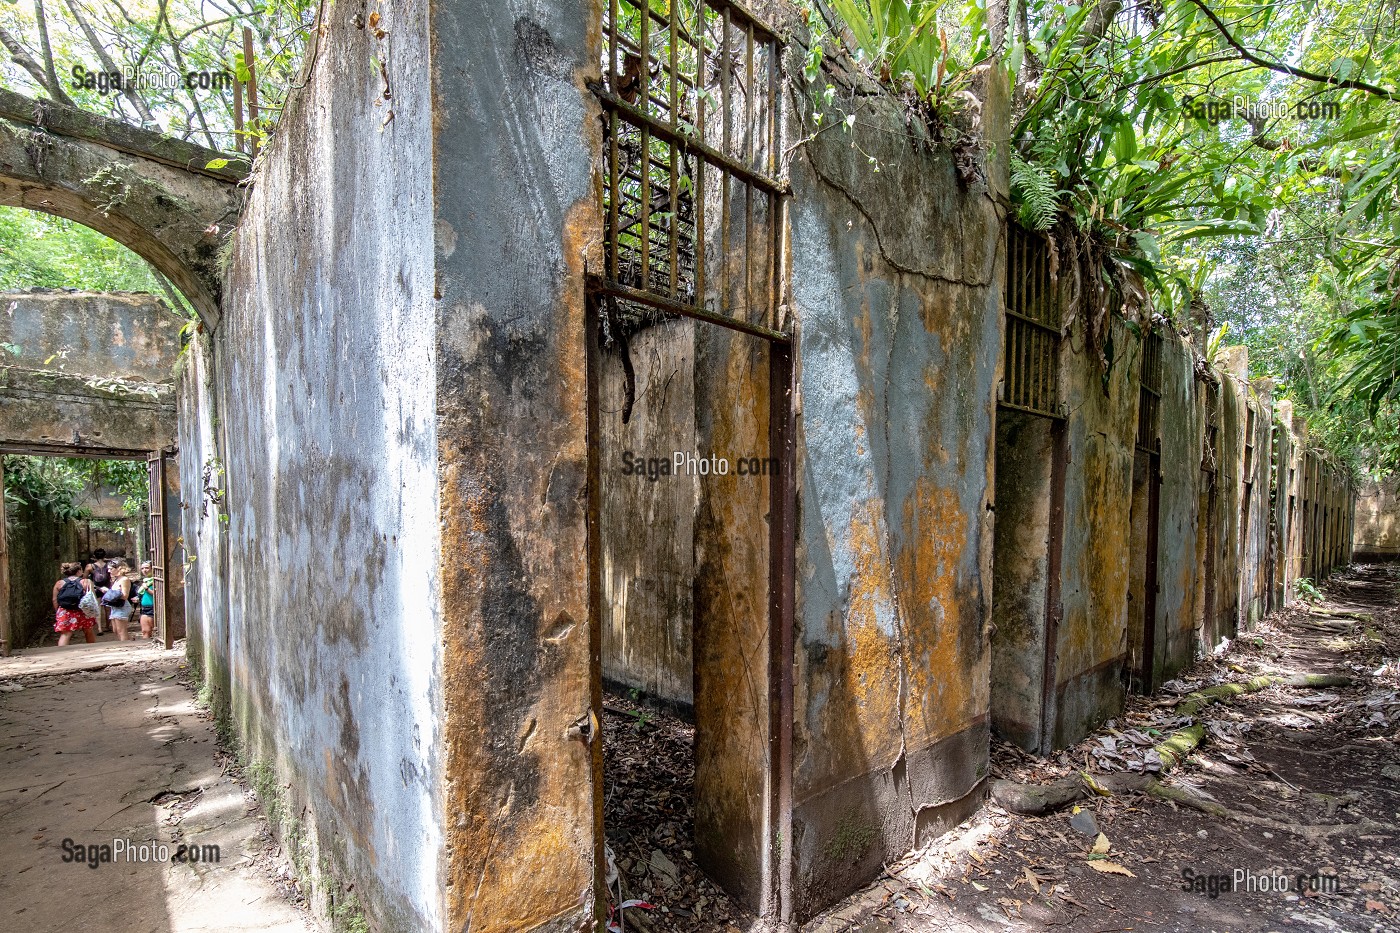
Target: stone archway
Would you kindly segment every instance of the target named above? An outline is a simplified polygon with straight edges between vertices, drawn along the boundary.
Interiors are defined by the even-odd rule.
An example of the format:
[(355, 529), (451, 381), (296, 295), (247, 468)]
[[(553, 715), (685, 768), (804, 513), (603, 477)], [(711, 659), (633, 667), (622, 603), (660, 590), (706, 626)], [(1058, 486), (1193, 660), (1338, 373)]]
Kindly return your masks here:
[(70, 219), (103, 233), (147, 260), (187, 297), (207, 329), (213, 329), (219, 321), (222, 278), (219, 258), (225, 240), (236, 225), (244, 197), (238, 185), (246, 172), (233, 166), (208, 167), (233, 157), (89, 113), (0, 90), (0, 205), (22, 207)]

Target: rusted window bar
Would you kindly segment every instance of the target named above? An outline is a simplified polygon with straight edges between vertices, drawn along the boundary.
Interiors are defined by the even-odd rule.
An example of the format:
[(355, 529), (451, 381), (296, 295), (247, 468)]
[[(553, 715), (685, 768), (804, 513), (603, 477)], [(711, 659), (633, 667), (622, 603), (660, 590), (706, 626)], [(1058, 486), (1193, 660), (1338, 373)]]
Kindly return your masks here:
[[(729, 158), (732, 154), (731, 142), (732, 138), (731, 53), (730, 47), (731, 9), (726, 5), (722, 11), (721, 22), (721, 48), (719, 62), (721, 88), (722, 130), (721, 151)], [(731, 205), (729, 179), (728, 174), (721, 174), (721, 198), (720, 291), (719, 296), (721, 308), (727, 310), (729, 299), (729, 269), (731, 222)]]
[[(607, 133), (604, 205), (606, 258), (603, 275), (592, 280), (594, 287), (628, 301), (628, 291), (650, 292), (664, 300), (650, 305), (661, 312), (711, 308), (771, 332), (780, 312), (781, 219), (787, 187), (773, 177), (780, 162), (778, 109), (780, 65), (776, 36), (744, 9), (724, 0), (678, 0), (664, 7), (641, 0), (607, 0), (605, 81), (591, 85), (604, 107)], [(718, 290), (708, 289), (716, 255), (720, 261)], [(708, 126), (715, 106), (721, 108), (722, 127)], [(742, 240), (735, 225), (744, 224)]]
[(1007, 282), (1004, 291), (1005, 335), (1003, 351), (1003, 371), (1002, 404), (1006, 407), (1059, 418), (1057, 407), (1058, 355), (1062, 335), (1058, 322), (1058, 311), (1050, 288), (1048, 258), (1043, 242), (1035, 235), (1013, 227), (1007, 234)]

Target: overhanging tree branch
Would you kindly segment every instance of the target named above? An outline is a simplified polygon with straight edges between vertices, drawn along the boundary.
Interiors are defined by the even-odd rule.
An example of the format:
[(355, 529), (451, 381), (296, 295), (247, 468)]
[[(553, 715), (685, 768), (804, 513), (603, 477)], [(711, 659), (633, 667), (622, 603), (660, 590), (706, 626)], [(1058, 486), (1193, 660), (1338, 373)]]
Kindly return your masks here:
[(1393, 101), (1400, 101), (1400, 93), (1372, 84), (1304, 70), (1262, 57), (1248, 49), (1233, 36), (1224, 22), (1201, 0), (1190, 0), (1210, 21), (1222, 38), (1245, 60), (1259, 67), (1293, 77), (1343, 88), (1359, 90)]

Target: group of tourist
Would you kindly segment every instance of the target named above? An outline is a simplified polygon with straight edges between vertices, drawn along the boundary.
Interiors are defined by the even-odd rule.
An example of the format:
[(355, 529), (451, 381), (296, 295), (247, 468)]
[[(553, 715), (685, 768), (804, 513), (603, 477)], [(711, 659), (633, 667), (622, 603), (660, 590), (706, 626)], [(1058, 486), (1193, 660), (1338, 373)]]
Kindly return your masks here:
[(139, 576), (122, 557), (107, 558), (104, 549), (96, 549), (89, 563), (67, 562), (61, 565), (62, 576), (53, 587), (53, 605), (55, 612), (55, 628), (60, 646), (67, 646), (74, 632), (81, 632), (86, 643), (93, 644), (105, 625), (123, 641), (128, 640), (130, 620), (133, 614), (139, 614), (141, 638), (152, 638), (154, 626), (155, 583), (150, 562), (141, 563)]

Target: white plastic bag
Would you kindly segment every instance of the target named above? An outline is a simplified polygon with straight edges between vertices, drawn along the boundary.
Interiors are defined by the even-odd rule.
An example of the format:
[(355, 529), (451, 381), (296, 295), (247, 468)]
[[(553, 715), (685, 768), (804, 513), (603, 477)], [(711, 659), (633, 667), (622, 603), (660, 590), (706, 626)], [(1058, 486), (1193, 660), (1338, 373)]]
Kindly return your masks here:
[(78, 608), (90, 619), (97, 619), (99, 612), (99, 602), (94, 591), (90, 589), (84, 594)]

